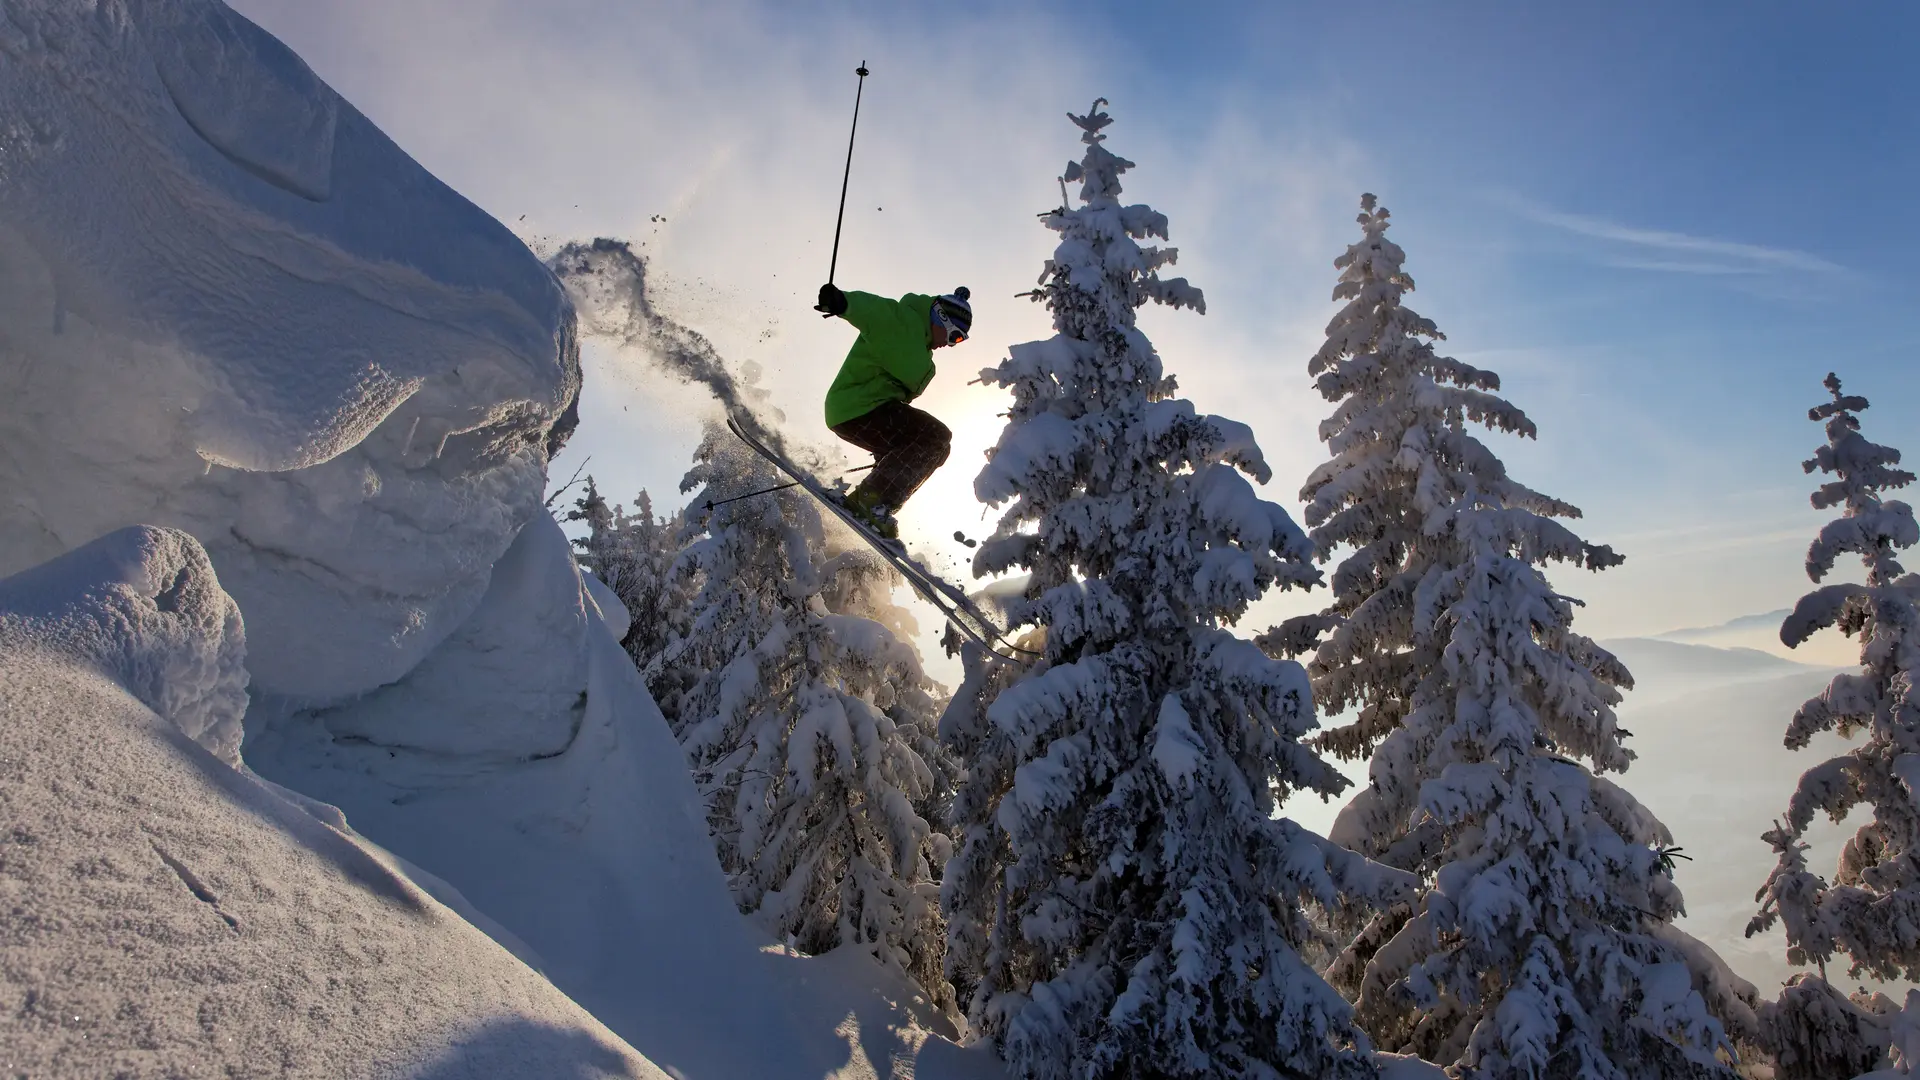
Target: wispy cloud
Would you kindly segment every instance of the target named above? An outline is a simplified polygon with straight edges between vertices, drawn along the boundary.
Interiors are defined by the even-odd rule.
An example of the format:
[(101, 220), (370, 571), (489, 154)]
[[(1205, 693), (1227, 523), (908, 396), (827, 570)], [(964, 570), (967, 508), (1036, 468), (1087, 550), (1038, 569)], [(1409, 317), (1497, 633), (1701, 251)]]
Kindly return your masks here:
[(1771, 528), (1766, 524), (1754, 523), (1745, 526), (1707, 525), (1624, 534), (1609, 540), (1619, 548), (1649, 557), (1668, 558), (1757, 547), (1799, 544), (1811, 539), (1818, 527), (1799, 524)]
[(1626, 250), (1606, 259), (1607, 264), (1624, 268), (1709, 275), (1748, 275), (1788, 272), (1840, 275), (1849, 273), (1845, 268), (1819, 256), (1803, 251), (1695, 236), (1672, 231), (1626, 225), (1590, 216), (1553, 210), (1518, 198), (1511, 201), (1518, 213), (1529, 220)]
[(1710, 276), (1741, 276), (1765, 273), (1765, 268), (1751, 264), (1740, 265), (1728, 263), (1670, 259), (1622, 258), (1603, 259), (1604, 265), (1622, 269), (1694, 274)]

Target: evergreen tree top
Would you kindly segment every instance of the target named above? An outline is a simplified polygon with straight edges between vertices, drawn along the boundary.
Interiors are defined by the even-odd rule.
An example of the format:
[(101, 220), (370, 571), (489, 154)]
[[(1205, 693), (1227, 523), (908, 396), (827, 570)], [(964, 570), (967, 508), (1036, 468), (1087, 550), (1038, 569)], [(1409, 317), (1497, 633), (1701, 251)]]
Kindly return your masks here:
[[(1340, 274), (1331, 298), (1345, 303), (1328, 323), (1325, 341), (1307, 365), (1319, 393), (1338, 407), (1319, 427), (1333, 457), (1309, 476), (1301, 491), (1307, 522), (1324, 559), (1340, 544), (1366, 549), (1398, 535), (1399, 529), (1468, 497), (1549, 517), (1579, 518), (1579, 508), (1533, 491), (1511, 479), (1499, 457), (1470, 432), (1473, 425), (1530, 438), (1538, 434), (1532, 420), (1500, 395), (1499, 375), (1437, 353), (1432, 343), (1446, 339), (1435, 323), (1403, 304), (1415, 281), (1404, 270), (1405, 251), (1385, 237), (1391, 214), (1370, 192), (1361, 197), (1361, 237), (1333, 261)], [(1578, 560), (1596, 568), (1616, 561), (1599, 549), (1578, 548)], [(1418, 482), (1404, 485), (1395, 478), (1416, 477)]]
[[(1144, 204), (1120, 205), (1120, 174), (1133, 165), (1102, 146), (1110, 119), (1098, 99), (1085, 115), (1069, 114), (1088, 149), (1064, 178), (1083, 181), (1079, 205), (1050, 211), (1042, 221), (1061, 236), (1033, 295), (1052, 309), (1055, 336), (1014, 346), (1003, 362), (982, 372), (982, 382), (1012, 390), (1009, 424), (974, 486), (983, 502), (1009, 505), (997, 531), (976, 553), (975, 571), (990, 574), (1020, 566), (1032, 572), (1031, 600), (1056, 587), (1117, 591), (1146, 623), (1231, 621), (1269, 585), (1308, 584), (1319, 577), (1307, 562), (1312, 548), (1282, 509), (1258, 498), (1241, 474), (1263, 483), (1272, 475), (1247, 425), (1197, 412), (1176, 390), (1150, 340), (1136, 327), (1135, 310), (1149, 302), (1204, 311), (1204, 295), (1182, 278), (1162, 278), (1159, 271), (1177, 261), (1177, 248), (1141, 245), (1140, 240), (1168, 236), (1167, 218)], [(1057, 618), (1053, 643), (1063, 640)]]
[(1080, 197), (1089, 203), (1117, 198), (1121, 191), (1118, 175), (1133, 167), (1134, 163), (1113, 155), (1101, 145), (1107, 137), (1101, 131), (1112, 122), (1111, 116), (1100, 109), (1108, 103), (1105, 98), (1098, 98), (1083, 117), (1069, 113), (1069, 117), (1083, 132), (1081, 139), (1089, 148), (1081, 162), (1069, 164), (1063, 178), (1067, 182), (1086, 181)]
[[(1364, 300), (1367, 306), (1397, 308), (1404, 293), (1414, 291), (1414, 280), (1401, 269), (1405, 259), (1405, 251), (1384, 236), (1390, 224), (1390, 210), (1378, 205), (1376, 196), (1365, 192), (1361, 197), (1362, 210), (1355, 220), (1362, 226), (1363, 238), (1334, 259), (1334, 267), (1345, 272), (1333, 292), (1333, 299)], [(1407, 312), (1399, 327), (1404, 333), (1444, 340), (1445, 336), (1432, 321)], [(1329, 362), (1324, 349), (1310, 365), (1309, 374), (1315, 374)], [(1486, 389), (1498, 389), (1498, 379), (1494, 376)]]
[(1893, 467), (1901, 462), (1901, 451), (1869, 441), (1861, 435), (1858, 414), (1870, 406), (1866, 397), (1844, 394), (1837, 374), (1829, 373), (1823, 382), (1833, 399), (1809, 410), (1809, 420), (1823, 423), (1829, 441), (1802, 464), (1807, 474), (1818, 470), (1836, 477), (1815, 490), (1810, 501), (1817, 510), (1843, 506), (1842, 517), (1829, 524), (1809, 548), (1805, 566), (1812, 581), (1822, 581), (1841, 553), (1860, 554), (1868, 572), (1868, 583), (1873, 587), (1893, 582), (1903, 571), (1892, 550), (1911, 546), (1919, 539), (1911, 511), (1904, 502), (1882, 502), (1880, 492), (1907, 486), (1916, 479), (1913, 473)]

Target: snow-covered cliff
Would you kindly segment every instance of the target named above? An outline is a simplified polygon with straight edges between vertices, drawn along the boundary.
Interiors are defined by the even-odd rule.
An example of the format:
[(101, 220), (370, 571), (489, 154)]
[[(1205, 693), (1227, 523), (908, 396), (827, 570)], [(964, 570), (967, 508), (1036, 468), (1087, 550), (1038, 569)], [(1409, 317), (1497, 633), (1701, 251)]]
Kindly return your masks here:
[(279, 694), (334, 701), (398, 680), (469, 615), (485, 593), (492, 566), (539, 509), (546, 460), (568, 432), (580, 379), (569, 303), (549, 273), (505, 228), (427, 173), (275, 39), (214, 0), (8, 0), (0, 16), (0, 340), (0, 573), (13, 572), (135, 521), (178, 527), (200, 539), (248, 620), (254, 684)]

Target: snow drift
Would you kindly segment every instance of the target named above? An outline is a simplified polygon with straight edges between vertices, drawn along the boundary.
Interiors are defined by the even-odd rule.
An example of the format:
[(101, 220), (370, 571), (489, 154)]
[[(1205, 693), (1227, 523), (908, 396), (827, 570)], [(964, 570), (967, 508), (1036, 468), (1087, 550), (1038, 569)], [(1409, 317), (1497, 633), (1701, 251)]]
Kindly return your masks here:
[(247, 703), (243, 632), (238, 608), (219, 587), (204, 550), (189, 537), (175, 531), (140, 527), (118, 531), (63, 557), (0, 582), (0, 642), (25, 663), (35, 654), (90, 668), (121, 686), (143, 705), (226, 764), (239, 766), (241, 726)]
[(0, 385), (0, 574), (20, 570), (128, 523), (174, 525), (201, 540), (248, 621), (254, 684), (280, 694), (337, 701), (402, 677), (479, 605), (493, 565), (539, 508), (547, 458), (569, 431), (579, 375), (570, 304), (550, 273), (505, 228), (428, 174), (272, 37), (214, 0), (8, 0), (0, 23)]
[(582, 1009), (408, 879), (405, 865), (319, 816), (330, 809), (287, 796), (233, 765), (246, 678), (241, 623), (197, 542), (177, 531), (131, 527), (0, 584), (0, 818), (9, 826), (0, 843), (0, 979), (0, 1060), (9, 1074), (58, 1076), (234, 1074), (268, 1068), (290, 1077), (435, 1077), (446, 1076), (665, 1077)]

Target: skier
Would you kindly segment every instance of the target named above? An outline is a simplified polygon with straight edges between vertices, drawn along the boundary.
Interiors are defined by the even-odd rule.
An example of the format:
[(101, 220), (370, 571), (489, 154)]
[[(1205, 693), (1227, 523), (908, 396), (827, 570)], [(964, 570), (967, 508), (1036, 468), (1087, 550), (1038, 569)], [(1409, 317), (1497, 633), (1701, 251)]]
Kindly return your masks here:
[(816, 310), (845, 319), (860, 331), (826, 396), (825, 422), (837, 436), (875, 455), (870, 474), (844, 500), (843, 505), (884, 539), (898, 539), (897, 514), (904, 502), (944, 463), (950, 453), (951, 431), (933, 416), (908, 404), (922, 393), (935, 375), (932, 351), (965, 341), (971, 326), (970, 290), (963, 286), (946, 295), (907, 294), (896, 301), (868, 293), (842, 291), (830, 283), (820, 287)]

